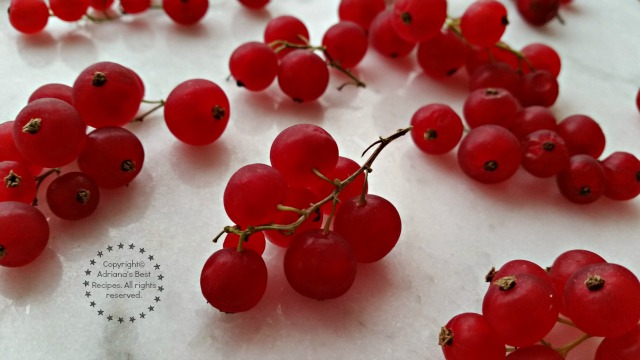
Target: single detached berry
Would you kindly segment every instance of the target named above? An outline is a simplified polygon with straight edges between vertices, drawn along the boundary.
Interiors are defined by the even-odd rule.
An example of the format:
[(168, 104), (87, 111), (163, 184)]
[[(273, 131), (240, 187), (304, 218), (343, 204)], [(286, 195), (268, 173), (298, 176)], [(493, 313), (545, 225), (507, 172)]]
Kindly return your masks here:
[(8, 9), (9, 21), (14, 29), (25, 34), (33, 34), (42, 31), (47, 25), (49, 17), (49, 9), (44, 0), (11, 0)]
[(463, 313), (453, 317), (446, 325), (441, 328), (438, 342), (442, 350), (446, 360), (465, 360), (469, 359), (486, 360), (500, 360), (505, 358), (505, 345), (497, 339), (496, 334), (489, 326), (484, 316), (476, 313)]
[(441, 104), (429, 104), (418, 109), (411, 118), (411, 124), (413, 127), (411, 131), (411, 135), (414, 142), (418, 148), (426, 153), (435, 155), (447, 153), (457, 146), (463, 134), (463, 126), (462, 121), (458, 115), (452, 108), (447, 105)]
[(98, 186), (90, 177), (81, 172), (69, 172), (53, 180), (47, 188), (46, 197), (49, 208), (57, 217), (67, 220), (79, 220), (90, 216), (96, 209), (99, 203), (100, 193)]
[(17, 267), (27, 265), (37, 258), (43, 251), (47, 244), (49, 239), (49, 225), (44, 215), (37, 208), (21, 202), (5, 201), (0, 203), (0, 266), (11, 267)]

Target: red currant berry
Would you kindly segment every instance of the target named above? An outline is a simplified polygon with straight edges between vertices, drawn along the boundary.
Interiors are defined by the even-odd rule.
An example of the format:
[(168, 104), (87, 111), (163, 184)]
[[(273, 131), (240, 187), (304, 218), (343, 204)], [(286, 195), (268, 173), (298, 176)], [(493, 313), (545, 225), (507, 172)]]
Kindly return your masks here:
[(620, 265), (609, 263), (597, 263), (584, 266), (575, 272), (567, 281), (564, 291), (564, 307), (574, 324), (583, 331), (593, 336), (609, 337), (622, 335), (636, 327), (640, 319), (640, 283), (635, 275), (628, 269)]
[(0, 124), (0, 161), (14, 161), (26, 164), (31, 174), (36, 175), (40, 174), (43, 168), (42, 166), (31, 164), (22, 156), (16, 147), (13, 137), (13, 133), (14, 121), (8, 121)]
[[(266, 247), (266, 242), (265, 235), (261, 232), (256, 232), (247, 237), (243, 243), (242, 248), (246, 250), (250, 250), (255, 252), (259, 255), (263, 254)], [(240, 236), (234, 233), (228, 233), (225, 237), (223, 244), (223, 248), (228, 249), (237, 250)]]
[(477, 67), (470, 73), (471, 75), (469, 82), (469, 90), (472, 91), (485, 88), (501, 88), (506, 90), (515, 96), (519, 94), (520, 90), (520, 76), (514, 69), (504, 62), (490, 62)]
[(496, 271), (492, 271), (484, 278), (490, 283), (497, 279), (500, 279), (507, 276), (515, 276), (525, 274), (536, 276), (542, 279), (551, 285), (553, 285), (552, 281), (548, 273), (540, 266), (530, 261), (522, 259), (518, 259), (509, 261), (503, 265)]
[(322, 300), (337, 298), (347, 292), (351, 287), (355, 279), (357, 263), (353, 249), (347, 241), (335, 232), (317, 229), (304, 231), (293, 238), (284, 256), (284, 270), (287, 280), (294, 290), (302, 295), (313, 299)]
[[(319, 229), (322, 225), (322, 214), (319, 210), (316, 214), (311, 214), (302, 224), (292, 231), (287, 231), (269, 230), (265, 231), (266, 238), (272, 243), (284, 248), (288, 247), (293, 237), (297, 234), (309, 229)], [(316, 195), (310, 190), (306, 188), (294, 187), (289, 187), (286, 192), (285, 196), (280, 205), (302, 210), (307, 208), (316, 200)], [(301, 216), (297, 212), (282, 210), (276, 213), (273, 219), (273, 223), (277, 224), (288, 225), (298, 220)]]
[(558, 16), (558, 13), (560, 2), (559, 0), (516, 0), (517, 8), (521, 16), (529, 23), (536, 26), (540, 26), (546, 24), (554, 18)]
[(86, 14), (90, 4), (90, 0), (49, 0), (49, 4), (51, 11), (53, 15), (64, 21), (70, 22), (74, 22), (79, 20)]
[(100, 194), (98, 186), (92, 179), (82, 172), (69, 172), (57, 178), (51, 182), (47, 188), (46, 197), (48, 206), (53, 213), (60, 218), (67, 220), (79, 220), (90, 216), (95, 210), (99, 204)]
[(150, 9), (151, 5), (151, 0), (120, 0), (120, 6), (123, 12), (127, 14), (137, 14), (142, 13)]
[(536, 177), (544, 178), (557, 175), (569, 165), (569, 153), (566, 145), (563, 139), (556, 133), (550, 130), (538, 130), (528, 135), (523, 139), (522, 144), (523, 157), (522, 158), (522, 165), (525, 170)]
[(34, 260), (42, 253), (48, 242), (49, 236), (49, 225), (43, 214), (37, 208), (21, 202), (5, 201), (0, 203), (0, 266), (11, 267), (17, 267), (26, 265), (30, 263)]
[(606, 143), (606, 138), (599, 124), (593, 119), (585, 115), (573, 115), (566, 118), (559, 123), (557, 128), (557, 132), (566, 142), (571, 155), (580, 154), (590, 155), (594, 158), (598, 158), (604, 150)]
[(251, 91), (261, 91), (267, 88), (273, 82), (277, 75), (278, 71), (278, 57), (271, 47), (261, 42), (249, 42), (243, 44), (234, 50), (229, 60), (229, 66), (232, 77), (236, 80), (237, 85), (245, 88)]
[[(310, 39), (308, 30), (305, 24), (299, 19), (293, 16), (285, 15), (271, 19), (266, 26), (264, 32), (264, 42), (269, 45), (278, 48), (278, 42), (285, 42), (297, 45), (306, 45)], [(284, 48), (277, 52), (279, 58), (282, 58), (286, 55), (294, 50), (293, 48)]]
[(390, 10), (386, 10), (379, 13), (373, 20), (369, 29), (369, 35), (371, 46), (382, 55), (393, 58), (404, 57), (408, 55), (414, 48), (416, 43), (406, 41), (399, 36), (394, 29), (392, 24), (394, 13)]
[(506, 128), (510, 128), (514, 121), (519, 108), (518, 100), (505, 89), (497, 88), (476, 89), (468, 95), (463, 106), (463, 112), (465, 120), (470, 128), (475, 128), (482, 125), (492, 124), (501, 126)]
[(467, 42), (473, 45), (481, 47), (488, 47), (493, 45), (500, 40), (509, 23), (507, 17), (507, 11), (503, 4), (494, 0), (480, 0), (469, 5), (463, 14), (460, 24), (460, 28), (463, 36)]
[(208, 80), (202, 79), (192, 79), (183, 82), (174, 88), (167, 98), (164, 108), (164, 116), (166, 125), (174, 136), (185, 143), (198, 146), (210, 144), (217, 140), (223, 133), (228, 123), (230, 115), (230, 104), (225, 92), (216, 84)]
[(417, 56), (418, 62), (425, 74), (433, 78), (440, 79), (454, 75), (465, 63), (466, 57), (466, 48), (462, 40), (456, 34), (451, 31), (446, 31), (437, 34), (430, 39), (420, 43), (418, 47)]
[(640, 358), (640, 324), (632, 330), (622, 335), (614, 337), (608, 337), (603, 340), (598, 347), (595, 354), (594, 360), (635, 360)]
[(129, 130), (118, 127), (103, 127), (95, 130), (88, 134), (85, 146), (77, 160), (80, 170), (94, 180), (100, 187), (109, 188), (116, 188), (128, 185), (138, 174), (142, 169), (145, 155), (143, 146), (139, 139)]
[(319, 56), (312, 52), (307, 50), (298, 49), (288, 54), (282, 58), (278, 75), (278, 85), (285, 94), (297, 102), (307, 102), (316, 100), (326, 91), (329, 81), (329, 74), (327, 66), (323, 60)]
[(417, 110), (412, 117), (411, 122), (412, 127), (411, 135), (414, 142), (419, 148), (426, 153), (435, 155), (447, 153), (458, 145), (463, 133), (463, 126), (462, 121), (455, 111), (447, 105), (441, 104), (432, 104), (421, 107)]
[(551, 47), (547, 45), (539, 43), (533, 43), (524, 47), (521, 51), (522, 55), (526, 58), (527, 62), (526, 63), (535, 69), (548, 71), (553, 77), (558, 77), (561, 67), (561, 59), (557, 52)]
[(3, 180), (0, 184), (0, 201), (15, 201), (30, 204), (32, 203), (36, 195), (36, 182), (35, 178), (31, 173), (27, 165), (27, 164), (19, 162), (6, 160), (8, 161), (0, 161), (0, 180)]
[(33, 34), (42, 31), (47, 25), (49, 17), (49, 9), (46, 3), (42, 0), (11, 0), (8, 11), (9, 15), (9, 20), (14, 29), (25, 34)]
[(192, 25), (198, 22), (206, 15), (209, 4), (209, 0), (162, 0), (162, 5), (165, 12), (173, 21), (181, 25)]
[(238, 0), (242, 5), (248, 8), (253, 10), (260, 9), (264, 8), (269, 2), (271, 0)]
[(520, 140), (524, 139), (526, 136), (535, 131), (542, 130), (549, 130), (556, 131), (557, 126), (557, 122), (556, 118), (548, 108), (541, 106), (531, 106), (519, 110), (516, 114), (515, 119), (510, 129), (513, 134)]
[(34, 91), (28, 99), (28, 104), (38, 99), (45, 98), (55, 98), (63, 101), (69, 104), (69, 105), (73, 105), (73, 91), (71, 87), (67, 85), (63, 84), (53, 83), (43, 85)]
[(471, 313), (464, 313), (455, 316), (444, 326), (440, 329), (439, 342), (446, 360), (465, 360), (469, 359), (480, 360), (500, 360), (505, 358), (505, 345), (498, 340), (494, 332), (488, 325), (485, 319), (481, 314)]
[(559, 93), (559, 86), (556, 78), (551, 75), (548, 71), (542, 70), (536, 70), (526, 74), (522, 78), (519, 95), (519, 99), (522, 106), (526, 107), (530, 106), (539, 105), (549, 107), (555, 103)]
[(338, 11), (339, 19), (342, 21), (352, 21), (360, 25), (364, 30), (368, 32), (370, 25), (373, 20), (379, 13), (384, 11), (386, 7), (385, 0), (341, 0), (339, 6)]
[[(334, 169), (331, 170), (324, 174), (328, 179), (344, 181), (355, 173), (360, 169), (360, 165), (358, 163), (351, 159), (340, 156)], [(363, 191), (367, 192), (367, 186), (365, 183), (365, 177), (364, 172), (361, 172), (355, 179), (354, 181), (346, 185), (339, 194), (340, 199), (348, 199), (352, 197), (360, 195)], [(326, 181), (321, 181), (319, 182), (314, 182), (311, 187), (314, 192), (322, 199), (328, 196), (336, 189), (335, 185)], [(333, 205), (331, 202), (326, 204), (322, 208), (323, 212), (329, 214)], [(336, 211), (342, 206), (342, 202), (335, 203)]]
[(603, 168), (597, 160), (590, 156), (581, 154), (572, 156), (569, 161), (569, 165), (557, 175), (556, 179), (558, 187), (563, 196), (572, 202), (580, 204), (586, 204), (591, 203), (600, 198), (604, 191), (605, 183), (605, 176)]
[(247, 250), (240, 252), (234, 249), (222, 249), (215, 252), (206, 262), (203, 267), (200, 279), (201, 291), (207, 302), (220, 311), (227, 313), (234, 313), (247, 311), (255, 307), (263, 296), (266, 290), (268, 276), (266, 266), (262, 257), (253, 251)]
[(94, 9), (100, 11), (105, 11), (109, 10), (112, 6), (114, 4), (115, 0), (90, 0), (90, 6)]
[(605, 171), (605, 188), (604, 195), (615, 200), (629, 200), (634, 198), (640, 194), (640, 161), (632, 154), (625, 152), (614, 152), (600, 163)]
[(415, 43), (425, 41), (430, 39), (439, 33), (446, 19), (447, 4), (447, 0), (396, 0), (393, 6), (393, 12), (394, 14), (392, 22), (393, 27), (398, 35), (406, 41)]
[(520, 165), (521, 159), (521, 153), (520, 144), (513, 134), (503, 127), (496, 125), (483, 125), (471, 130), (461, 141), (458, 151), (458, 162), (463, 172), (473, 179), (480, 182), (490, 184), (504, 181), (511, 177), (517, 170)]
[(354, 22), (347, 21), (343, 21), (334, 25), (327, 30), (323, 37), (322, 43), (325, 48), (325, 53), (329, 61), (336, 63), (346, 69), (354, 68), (365, 56), (368, 46), (368, 39), (364, 29)]

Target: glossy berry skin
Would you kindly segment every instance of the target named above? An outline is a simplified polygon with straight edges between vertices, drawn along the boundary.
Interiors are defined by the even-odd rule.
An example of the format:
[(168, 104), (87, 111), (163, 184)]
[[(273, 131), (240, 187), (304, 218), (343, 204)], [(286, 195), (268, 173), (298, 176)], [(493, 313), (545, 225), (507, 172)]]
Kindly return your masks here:
[(631, 200), (640, 194), (640, 161), (632, 154), (625, 152), (614, 152), (602, 161), (601, 164), (605, 172), (605, 188), (604, 195), (615, 200)]
[(558, 314), (555, 292), (551, 284), (538, 276), (527, 274), (518, 275), (494, 279), (483, 300), (482, 311), (489, 325), (496, 333), (497, 337), (509, 345), (520, 347), (534, 344), (542, 338), (552, 329), (556, 322)]
[(43, 167), (28, 162), (20, 153), (16, 147), (13, 136), (13, 127), (14, 121), (8, 121), (0, 124), (0, 161), (14, 161), (26, 164), (29, 170), (32, 175), (38, 175), (42, 171)]
[(202, 146), (210, 144), (217, 140), (223, 133), (228, 123), (230, 115), (230, 104), (225, 92), (216, 84), (208, 80), (202, 79), (191, 79), (181, 83), (173, 89), (167, 98), (164, 108), (164, 116), (166, 125), (174, 136), (181, 141), (190, 145)]
[(541, 345), (532, 345), (516, 349), (506, 357), (506, 360), (563, 360), (564, 358), (561, 354), (550, 347)]
[(502, 278), (506, 276), (511, 276), (525, 274), (536, 276), (545, 281), (551, 285), (553, 284), (549, 275), (542, 267), (530, 261), (522, 259), (515, 259), (504, 264), (496, 271), (485, 278), (490, 283), (494, 280)]
[(384, 0), (341, 0), (339, 6), (338, 11), (339, 19), (342, 21), (351, 21), (357, 23), (367, 32), (368, 32), (371, 23), (377, 15), (385, 10), (386, 5)]
[(594, 360), (635, 360), (640, 358), (640, 324), (632, 330), (620, 336), (604, 338), (596, 350)]
[(605, 183), (605, 176), (603, 168), (597, 160), (590, 156), (581, 154), (570, 157), (569, 165), (557, 175), (556, 180), (558, 188), (563, 196), (572, 202), (579, 204), (586, 204), (594, 202), (601, 197), (604, 191)]
[(84, 69), (76, 79), (73, 85), (74, 106), (86, 124), (95, 128), (110, 126), (123, 126), (134, 118), (139, 108), (142, 97), (139, 81), (131, 70), (119, 64), (111, 62), (98, 62)]
[(34, 176), (30, 171), (26, 163), (7, 160), (0, 162), (0, 201), (13, 201), (22, 202), (30, 205), (36, 196), (36, 181)]
[(47, 188), (46, 197), (47, 203), (51, 211), (58, 217), (67, 220), (79, 220), (90, 216), (98, 206), (100, 197), (100, 192), (97, 184), (92, 179), (82, 172), (69, 172), (52, 180)]
[(457, 146), (463, 134), (463, 126), (462, 121), (455, 111), (447, 105), (443, 104), (429, 104), (418, 109), (413, 115), (411, 119), (412, 130), (411, 135), (413, 141), (419, 149), (428, 154), (437, 155), (447, 153)]
[(222, 249), (215, 252), (205, 263), (201, 272), (200, 283), (202, 293), (209, 304), (222, 312), (229, 313), (235, 313), (247, 311), (255, 307), (263, 296), (266, 290), (268, 275), (266, 266), (262, 257), (253, 251), (247, 250), (240, 252), (234, 249)]
[(384, 257), (394, 248), (400, 237), (402, 226), (400, 215), (394, 205), (387, 200), (377, 195), (367, 194), (362, 203), (359, 195), (344, 201), (340, 209), (334, 217), (333, 230), (340, 235), (351, 244), (358, 262), (363, 263), (369, 263), (378, 261)]
[(465, 64), (466, 58), (466, 47), (460, 38), (451, 31), (445, 31), (437, 34), (433, 37), (423, 42), (418, 45), (417, 55), (418, 63), (427, 76), (437, 79), (443, 79), (453, 75)]
[(442, 327), (440, 335), (439, 342), (446, 360), (465, 360), (469, 359), (484, 360), (500, 360), (505, 358), (505, 345), (498, 340), (494, 332), (488, 325), (484, 316), (476, 313), (463, 313), (455, 316)]
[(548, 108), (541, 106), (531, 106), (522, 109), (517, 112), (513, 123), (510, 129), (513, 134), (520, 140), (523, 140), (526, 136), (535, 131), (542, 130), (550, 130), (555, 131), (557, 126), (557, 121), (554, 115)]
[(521, 16), (530, 24), (536, 26), (541, 26), (547, 23), (553, 19), (558, 15), (560, 0), (517, 0), (516, 5)]
[(567, 281), (564, 291), (564, 307), (568, 315), (577, 327), (583, 331), (593, 336), (609, 337), (622, 335), (636, 327), (640, 318), (640, 283), (635, 275), (628, 269), (620, 265), (609, 263), (597, 263), (582, 267), (573, 274)]
[(209, 0), (162, 0), (162, 6), (167, 15), (175, 22), (181, 25), (192, 25), (198, 22), (206, 15), (209, 4)]
[(520, 93), (521, 83), (521, 76), (510, 66), (503, 62), (490, 62), (477, 66), (474, 70), (470, 70), (467, 63), (467, 67), (470, 72), (469, 89), (471, 91), (484, 88), (501, 88), (516, 96)]
[[(285, 41), (289, 43), (300, 45), (306, 45), (306, 41), (310, 40), (308, 29), (304, 23), (299, 19), (293, 16), (288, 15), (284, 15), (271, 19), (266, 26), (264, 32), (264, 42), (268, 45), (274, 44), (278, 41)], [(296, 49), (290, 48), (285, 48), (276, 53), (280, 59)], [(276, 44), (274, 48), (278, 48)]]
[(49, 225), (43, 214), (36, 208), (25, 203), (9, 201), (0, 202), (0, 266), (11, 267), (17, 267), (26, 265), (30, 263), (34, 260), (42, 253), (48, 242), (49, 236)]
[(535, 70), (524, 75), (522, 78), (519, 95), (519, 100), (523, 107), (538, 105), (546, 107), (552, 106), (555, 102), (559, 94), (559, 86), (556, 78), (551, 75), (548, 71), (542, 70)]
[(116, 0), (90, 0), (90, 7), (96, 10), (101, 11), (105, 11), (111, 8), (115, 1)]
[(88, 0), (49, 0), (49, 5), (52, 12), (55, 16), (64, 21), (71, 22), (77, 21), (81, 19), (87, 12), (89, 7), (90, 1)]
[(350, 244), (338, 234), (332, 231), (325, 233), (320, 229), (303, 231), (293, 238), (284, 256), (284, 271), (288, 282), (294, 290), (304, 296), (318, 300), (323, 300), (336, 298), (346, 293), (351, 287), (355, 279), (357, 265), (355, 254)]
[(38, 99), (45, 98), (55, 98), (63, 101), (69, 104), (69, 105), (73, 105), (73, 91), (71, 87), (67, 85), (63, 84), (53, 83), (49, 83), (41, 86), (32, 93), (28, 100), (28, 104)]
[(123, 12), (127, 14), (137, 14), (142, 13), (150, 9), (151, 5), (151, 0), (120, 0), (120, 6)]
[(521, 52), (527, 60), (526, 64), (531, 66), (536, 69), (548, 71), (553, 76), (557, 78), (560, 72), (561, 66), (561, 59), (557, 52), (551, 47), (545, 44), (539, 43), (533, 43), (522, 48)]
[(511, 177), (517, 170), (520, 165), (521, 159), (521, 155), (520, 144), (513, 134), (503, 127), (496, 125), (483, 125), (471, 130), (467, 135), (463, 137), (458, 150), (458, 162), (463, 172), (473, 179), (482, 183), (490, 184), (504, 181)]
[(310, 51), (299, 49), (293, 51), (282, 58), (278, 74), (278, 85), (282, 91), (296, 102), (307, 102), (316, 100), (326, 91), (329, 81), (329, 74), (327, 66), (321, 57)]
[(271, 0), (239, 0), (240, 3), (244, 6), (250, 9), (256, 10), (257, 9), (261, 9), (265, 7), (269, 2)]
[(401, 38), (395, 31), (392, 24), (393, 20), (393, 12), (390, 10), (385, 10), (377, 15), (373, 20), (369, 29), (369, 37), (372, 48), (373, 48), (381, 54), (388, 57), (393, 58), (406, 57), (415, 48), (416, 43), (407, 41)]
[(493, 0), (482, 0), (474, 2), (467, 7), (461, 18), (460, 27), (463, 36), (470, 44), (481, 47), (488, 47), (493, 45), (500, 40), (508, 24), (506, 8), (500, 2)]
[(367, 35), (362, 27), (354, 22), (346, 21), (341, 21), (328, 29), (325, 33), (322, 40), (322, 44), (326, 49), (325, 54), (329, 62), (334, 62), (346, 69), (354, 68), (364, 57), (368, 48), (368, 40)]
[[(243, 249), (253, 251), (259, 255), (263, 254), (266, 247), (266, 240), (263, 232), (255, 232), (245, 240), (242, 245)], [(236, 250), (238, 247), (239, 235), (233, 233), (229, 233), (225, 236), (223, 244), (223, 248), (228, 249)]]
[(463, 112), (466, 123), (471, 128), (475, 128), (479, 126), (489, 124), (498, 125), (506, 128), (510, 128), (514, 121), (519, 108), (518, 100), (510, 93), (504, 89), (498, 88), (487, 88), (475, 90), (469, 94), (463, 106)]
[(335, 167), (339, 156), (337, 143), (329, 133), (317, 125), (309, 124), (297, 124), (283, 130), (274, 140), (270, 149), (270, 157), (271, 165), (283, 175), (290, 186), (298, 186), (302, 187), (322, 181), (312, 170), (316, 169), (325, 175)]
[[(565, 252), (559, 255), (554, 261), (549, 270), (549, 275), (554, 285), (557, 294), (561, 296), (564, 294), (564, 289), (567, 281), (572, 274), (584, 266), (597, 263), (604, 263), (607, 261), (599, 255), (591, 251), (579, 249), (573, 249)], [(560, 313), (567, 315), (564, 309), (564, 304), (561, 300), (558, 304)]]
[[(295, 230), (288, 232), (273, 230), (268, 230), (264, 232), (267, 239), (272, 243), (283, 248), (287, 248), (295, 235), (309, 229), (319, 229), (322, 225), (322, 213), (318, 212), (312, 214), (299, 226)], [(284, 198), (280, 204), (286, 206), (302, 210), (308, 208), (316, 199), (316, 195), (310, 190), (306, 188), (296, 187), (288, 187)], [(288, 225), (297, 221), (301, 217), (298, 213), (291, 211), (284, 211), (280, 210), (274, 215), (273, 222), (276, 224)]]
[(396, 0), (393, 6), (393, 17), (392, 24), (394, 29), (399, 36), (406, 41), (415, 43), (425, 41), (430, 39), (439, 33), (446, 19), (447, 5), (447, 0)]
[(227, 214), (232, 221), (237, 224), (249, 226), (255, 226), (272, 222), (277, 210), (277, 205), (281, 203), (285, 196), (287, 187), (287, 183), (285, 179), (279, 171), (267, 165), (257, 163), (243, 166), (233, 174), (226, 185), (223, 197), (224, 207)]
[(579, 114), (567, 117), (558, 124), (557, 131), (560, 136), (564, 139), (568, 146), (569, 151), (571, 155), (580, 154), (585, 154), (597, 158), (601, 155), (604, 150), (606, 143), (606, 138), (600, 126), (595, 120), (588, 116)]
[(84, 146), (86, 127), (77, 111), (70, 105), (64, 101), (52, 98), (44, 98), (32, 102), (26, 105), (16, 117), (13, 127), (13, 136), (16, 147), (22, 156), (29, 162), (43, 167), (52, 168), (66, 165), (76, 158)]
[(236, 81), (237, 85), (245, 88), (251, 91), (262, 91), (271, 85), (275, 79), (278, 73), (278, 57), (271, 47), (261, 42), (248, 42), (241, 45), (234, 50), (229, 60), (229, 68), (232, 76)]
[(118, 127), (103, 127), (95, 130), (88, 134), (86, 144), (77, 161), (80, 170), (94, 180), (102, 188), (116, 188), (128, 185), (139, 173), (143, 166), (145, 154), (143, 146), (139, 139), (129, 130)]
[(569, 165), (569, 153), (566, 145), (563, 139), (556, 133), (550, 130), (538, 130), (526, 136), (522, 142), (522, 165), (525, 170), (536, 177), (544, 178), (557, 175)]
[(49, 9), (46, 3), (41, 0), (11, 0), (8, 11), (9, 15), (9, 21), (14, 29), (25, 34), (33, 34), (42, 31), (47, 25), (49, 17)]

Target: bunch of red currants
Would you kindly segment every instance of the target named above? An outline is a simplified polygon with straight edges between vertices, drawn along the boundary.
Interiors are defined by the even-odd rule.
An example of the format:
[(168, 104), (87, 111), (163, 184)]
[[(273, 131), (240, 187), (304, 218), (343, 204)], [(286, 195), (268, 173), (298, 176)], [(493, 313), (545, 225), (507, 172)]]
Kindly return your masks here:
[(226, 227), (218, 237), (227, 234), (222, 249), (215, 252), (204, 264), (200, 281), (203, 295), (212, 306), (223, 312), (234, 313), (250, 310), (260, 301), (267, 287), (267, 267), (261, 255), (265, 248), (265, 238), (273, 244), (287, 249), (284, 258), (284, 272), (291, 287), (300, 294), (313, 299), (321, 300), (337, 298), (347, 292), (354, 282), (358, 263), (370, 263), (382, 259), (394, 248), (401, 234), (401, 220), (398, 212), (391, 202), (379, 196), (368, 193), (367, 176), (375, 159), (383, 148), (393, 140), (407, 133), (410, 129), (404, 129), (387, 138), (382, 138), (371, 146), (376, 148), (364, 165), (360, 166), (353, 160), (339, 156), (338, 145), (331, 135), (320, 127), (310, 124), (298, 124), (283, 130), (273, 141), (270, 152), (271, 165), (259, 164), (246, 165), (235, 172), (226, 185), (223, 201), (226, 213), (236, 225)]

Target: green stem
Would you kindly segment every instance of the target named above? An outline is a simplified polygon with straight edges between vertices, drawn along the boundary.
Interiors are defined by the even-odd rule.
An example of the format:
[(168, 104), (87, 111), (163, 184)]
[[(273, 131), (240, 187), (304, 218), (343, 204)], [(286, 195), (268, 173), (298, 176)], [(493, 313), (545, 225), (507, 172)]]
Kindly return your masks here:
[(165, 106), (166, 101), (161, 99), (156, 101), (157, 100), (152, 101), (148, 100), (143, 100), (140, 102), (147, 104), (157, 104), (157, 105), (139, 116), (138, 116), (131, 121), (134, 122), (141, 122), (149, 115), (161, 108)]
[(60, 174), (60, 168), (51, 168), (45, 172), (35, 177), (36, 185), (36, 198), (35, 196), (32, 202), (32, 206), (37, 206), (38, 204), (37, 194), (42, 183), (47, 177), (55, 173), (56, 174)]
[(561, 347), (562, 348), (554, 349), (564, 358), (566, 357), (569, 351), (570, 351), (585, 341), (592, 337), (592, 336), (588, 334), (584, 334), (577, 338), (573, 341)]

